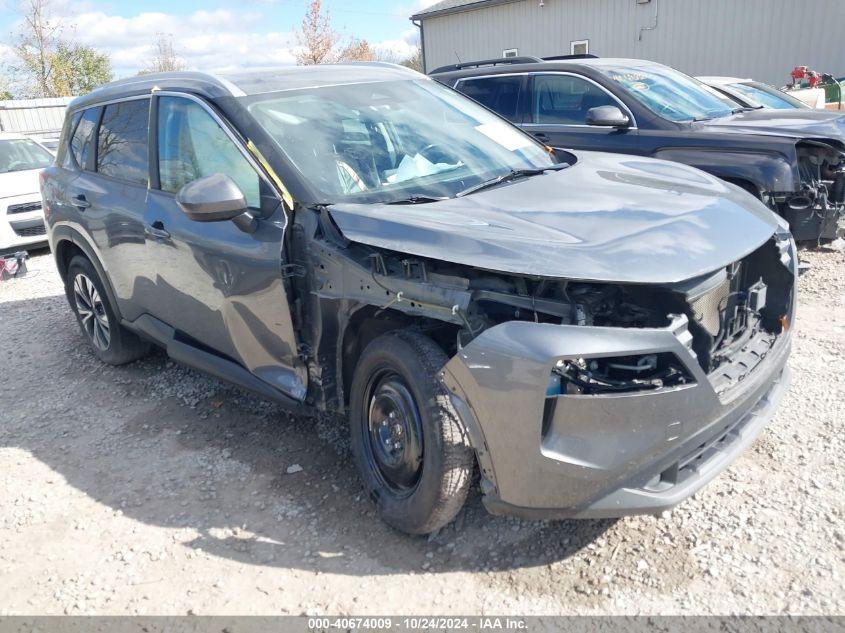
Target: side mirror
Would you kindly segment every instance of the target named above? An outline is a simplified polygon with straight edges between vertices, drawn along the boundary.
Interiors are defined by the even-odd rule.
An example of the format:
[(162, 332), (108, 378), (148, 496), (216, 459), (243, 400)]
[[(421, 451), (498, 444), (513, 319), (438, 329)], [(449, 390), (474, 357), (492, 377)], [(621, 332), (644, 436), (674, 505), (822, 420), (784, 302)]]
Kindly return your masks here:
[(592, 108), (587, 112), (586, 119), (587, 124), (593, 126), (624, 128), (629, 127), (631, 123), (630, 118), (617, 106), (606, 105)]
[(191, 182), (182, 187), (176, 196), (176, 200), (183, 212), (192, 220), (200, 222), (212, 222), (232, 220), (247, 213), (247, 204), (244, 195), (235, 182), (228, 175), (218, 173)]

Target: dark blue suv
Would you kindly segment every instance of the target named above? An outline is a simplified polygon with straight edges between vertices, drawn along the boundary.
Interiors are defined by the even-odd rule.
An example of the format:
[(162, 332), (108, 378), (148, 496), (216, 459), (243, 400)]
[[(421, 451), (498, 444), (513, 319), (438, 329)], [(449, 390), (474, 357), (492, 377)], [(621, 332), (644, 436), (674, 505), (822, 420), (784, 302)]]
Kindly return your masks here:
[(775, 110), (739, 106), (695, 79), (669, 67), (642, 60), (597, 58), (592, 55), (544, 59), (526, 57), (465, 63), (439, 68), (431, 73), (435, 79), (467, 95), (513, 122), (541, 141), (556, 148), (617, 152), (671, 160), (694, 166), (744, 188), (788, 220), (797, 241), (831, 240), (837, 236), (845, 219), (845, 113), (807, 109)]

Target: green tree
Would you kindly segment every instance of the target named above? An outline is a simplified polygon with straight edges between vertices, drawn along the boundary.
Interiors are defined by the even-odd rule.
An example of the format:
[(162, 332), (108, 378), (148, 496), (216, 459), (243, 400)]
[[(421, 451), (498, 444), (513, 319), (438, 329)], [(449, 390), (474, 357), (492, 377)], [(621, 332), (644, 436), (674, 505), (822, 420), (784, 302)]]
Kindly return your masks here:
[(88, 46), (76, 45), (60, 42), (51, 58), (52, 73), (50, 79), (50, 85), (53, 96), (74, 96), (88, 93), (97, 87), (112, 80), (111, 62), (108, 56)]
[(111, 64), (108, 56), (90, 47), (75, 44), (63, 37), (62, 24), (51, 17), (52, 0), (24, 0), (20, 3), (21, 23), (14, 37), (14, 51), (18, 61), (10, 65), (18, 84), (22, 86), (22, 97), (46, 97), (69, 96), (89, 92), (95, 87), (112, 79)]

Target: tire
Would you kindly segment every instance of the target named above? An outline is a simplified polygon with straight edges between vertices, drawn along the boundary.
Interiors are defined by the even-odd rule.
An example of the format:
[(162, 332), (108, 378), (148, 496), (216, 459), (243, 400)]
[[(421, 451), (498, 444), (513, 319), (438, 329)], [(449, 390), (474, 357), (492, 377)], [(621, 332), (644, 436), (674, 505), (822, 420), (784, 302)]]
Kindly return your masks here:
[(377, 506), (382, 519), (394, 528), (410, 534), (429, 534), (452, 521), (464, 504), (474, 469), (474, 454), (462, 422), (452, 406), (448, 392), (438, 378), (438, 373), (449, 359), (431, 339), (415, 331), (398, 331), (379, 336), (366, 347), (355, 368), (350, 395), (350, 425), (352, 450), (366, 491)]
[(150, 345), (120, 325), (119, 318), (106, 293), (103, 282), (91, 262), (83, 256), (77, 255), (70, 260), (65, 281), (66, 295), (82, 332), (94, 353), (101, 361), (113, 365), (122, 365), (138, 359), (147, 354)]

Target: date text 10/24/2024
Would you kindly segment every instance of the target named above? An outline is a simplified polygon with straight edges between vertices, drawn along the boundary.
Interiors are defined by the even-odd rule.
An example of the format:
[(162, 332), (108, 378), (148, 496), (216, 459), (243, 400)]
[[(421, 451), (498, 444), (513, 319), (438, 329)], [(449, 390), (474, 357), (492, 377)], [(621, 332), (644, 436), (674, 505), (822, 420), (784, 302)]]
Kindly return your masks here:
[(399, 631), (428, 630), (477, 630), (482, 631), (505, 630), (519, 631), (527, 629), (527, 623), (523, 618), (503, 617), (418, 617), (314, 617), (308, 619), (308, 631), (351, 630), (371, 630), (376, 631), (395, 630)]

